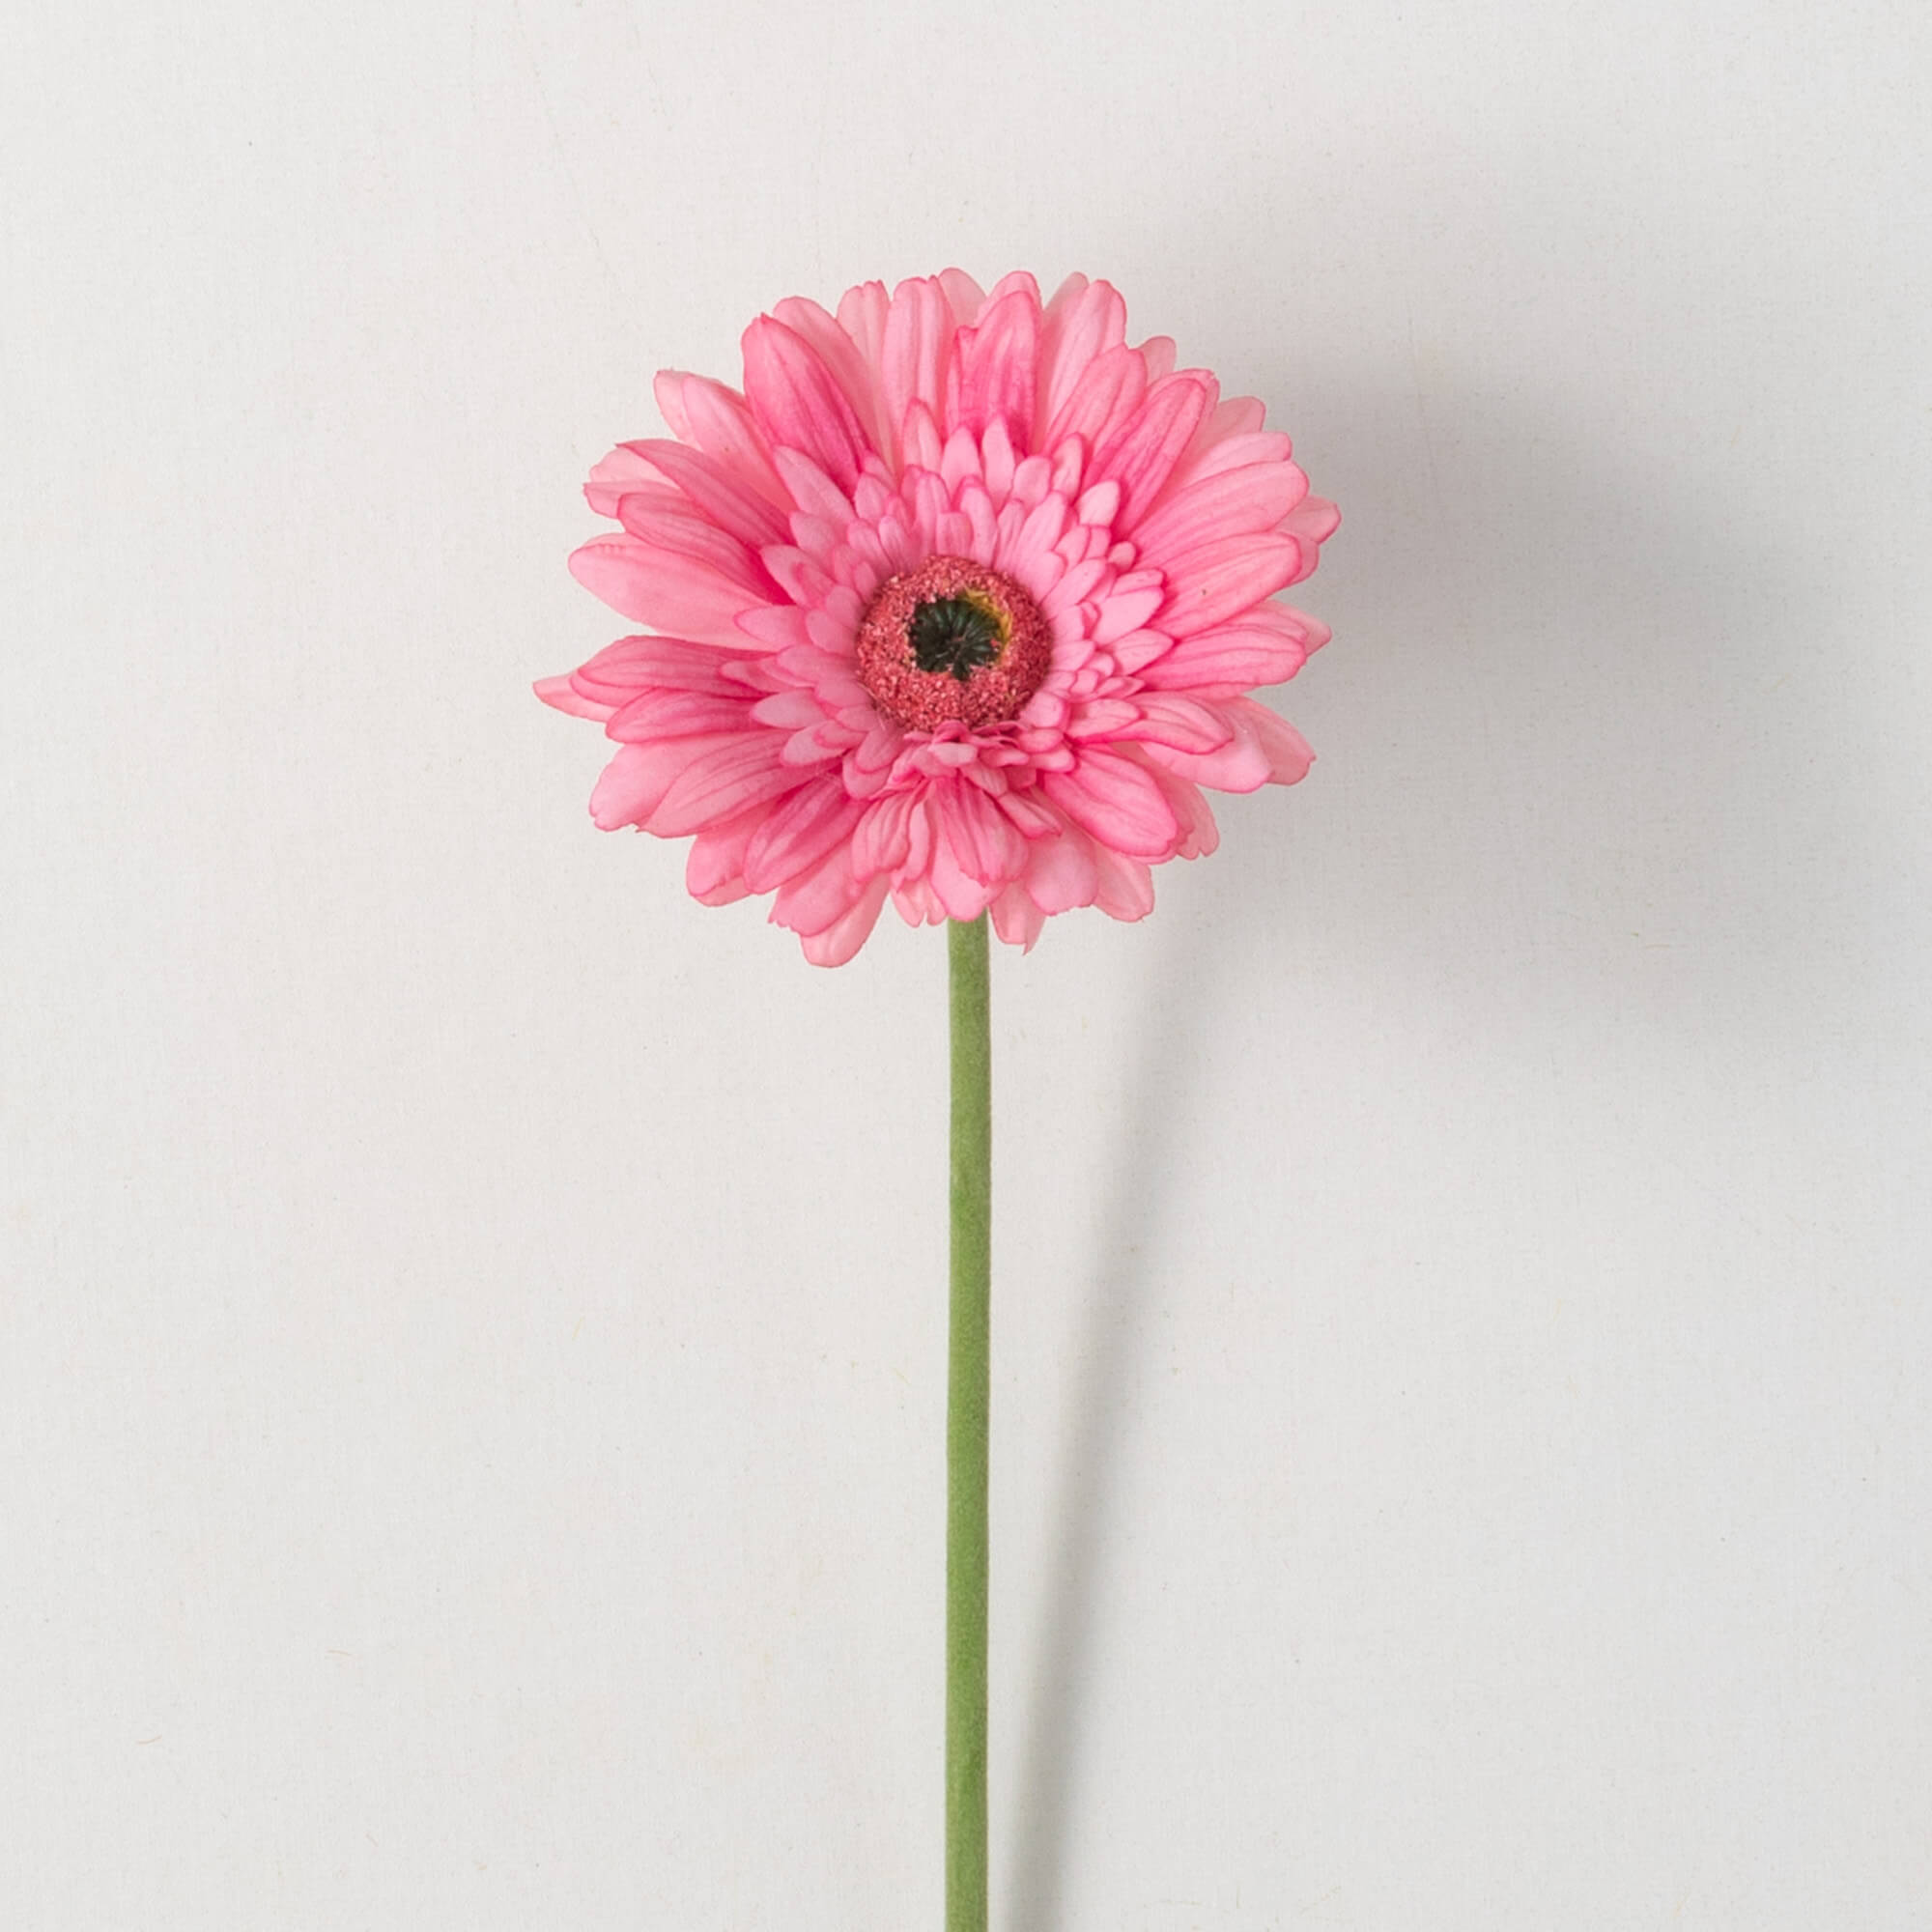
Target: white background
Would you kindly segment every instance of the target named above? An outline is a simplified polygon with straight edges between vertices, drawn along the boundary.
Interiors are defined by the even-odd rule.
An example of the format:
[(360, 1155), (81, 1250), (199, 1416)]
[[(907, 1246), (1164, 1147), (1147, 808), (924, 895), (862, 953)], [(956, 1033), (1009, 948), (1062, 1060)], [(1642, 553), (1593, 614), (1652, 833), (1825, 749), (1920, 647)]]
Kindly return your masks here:
[(1148, 332), (1264, 399), (1346, 523), (1300, 600), (1336, 639), (1277, 699), (1321, 754), (1303, 786), (1226, 803), (1221, 854), (1166, 870), (1148, 924), (1071, 915), (998, 968), (994, 1908), (1002, 1932), (1284, 1932), (1284, 1928), (1920, 1928), (1932, 1921), (1932, 1321), (1928, 245), (1928, 26), (1917, 4), (1091, 4), (79, 6), (35, 5), (10, 27), (4, 96), (4, 1009), (0, 1009), (0, 1923), (31, 1932), (183, 1928), (893, 1932), (939, 1923), (944, 944), (890, 921), (852, 967), (811, 970), (753, 904), (707, 912), (682, 895), (682, 848), (594, 833), (583, 811), (604, 741), (528, 695), (626, 628), (568, 580), (583, 469), (618, 437), (658, 433), (647, 380), (664, 363), (734, 376), (742, 325), (777, 298), (945, 267), (1106, 274)]

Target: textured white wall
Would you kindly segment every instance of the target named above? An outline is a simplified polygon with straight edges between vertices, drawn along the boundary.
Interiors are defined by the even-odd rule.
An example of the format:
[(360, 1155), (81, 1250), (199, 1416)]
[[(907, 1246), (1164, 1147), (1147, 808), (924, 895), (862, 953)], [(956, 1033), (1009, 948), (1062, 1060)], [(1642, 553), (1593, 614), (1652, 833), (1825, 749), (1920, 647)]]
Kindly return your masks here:
[(1321, 754), (1307, 784), (1227, 804), (1221, 855), (1166, 872), (1151, 923), (1070, 916), (999, 970), (994, 1896), (1004, 1932), (1920, 1927), (1932, 1920), (1928, 807), (1928, 25), (1910, 3), (1618, 4), (643, 6), (38, 6), (11, 30), (4, 97), (5, 1006), (0, 1008), (0, 1922), (31, 1932), (462, 1926), (886, 1932), (937, 1923), (944, 945), (891, 923), (851, 968), (814, 972), (753, 906), (705, 912), (681, 895), (681, 850), (588, 827), (599, 740), (527, 694), (623, 628), (567, 579), (587, 462), (654, 423), (647, 376), (662, 363), (732, 374), (740, 326), (779, 297), (944, 267), (1106, 274), (1149, 331), (1264, 399), (1347, 521), (1302, 600), (1337, 639), (1278, 699)]

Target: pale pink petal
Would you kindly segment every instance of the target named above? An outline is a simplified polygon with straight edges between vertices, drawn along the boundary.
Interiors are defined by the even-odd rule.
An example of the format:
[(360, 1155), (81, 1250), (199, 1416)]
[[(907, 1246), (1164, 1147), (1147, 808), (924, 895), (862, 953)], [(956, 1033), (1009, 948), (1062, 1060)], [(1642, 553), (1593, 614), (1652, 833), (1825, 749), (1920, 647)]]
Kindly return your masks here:
[[(670, 490), (670, 479), (649, 460), (641, 443), (623, 443), (594, 465), (584, 486), (584, 496), (591, 509), (598, 514), (615, 519), (619, 499), (628, 493), (648, 487)], [(674, 492), (668, 500), (675, 500)]]
[(1031, 845), (1025, 882), (1028, 892), (1047, 914), (1053, 914), (1093, 904), (1098, 888), (1098, 869), (1092, 843), (1083, 833), (1069, 825), (1064, 832), (1042, 838)]
[[(1178, 490), (1210, 472), (1220, 460), (1215, 453), (1232, 440), (1250, 436), (1262, 430), (1264, 419), (1264, 406), (1256, 399), (1247, 396), (1222, 399), (1208, 413), (1177, 463), (1169, 480), (1168, 490)], [(1257, 460), (1254, 456), (1242, 456), (1241, 462)]]
[(1324, 541), (1338, 528), (1341, 520), (1339, 508), (1332, 502), (1319, 497), (1307, 497), (1285, 522), (1284, 527), (1292, 533), (1317, 544)]
[(775, 466), (796, 507), (792, 527), (796, 532), (796, 514), (825, 520), (841, 532), (855, 512), (851, 498), (814, 460), (802, 451), (783, 446), (775, 452)]
[(792, 730), (809, 727), (824, 722), (826, 714), (815, 693), (809, 689), (790, 688), (762, 697), (751, 709), (751, 719), (757, 724)]
[(731, 903), (750, 895), (752, 890), (743, 875), (743, 858), (750, 841), (765, 815), (763, 807), (756, 807), (721, 825), (700, 830), (695, 837), (686, 868), (687, 890), (703, 904), (714, 906)]
[(1094, 855), (1098, 874), (1094, 903), (1104, 913), (1117, 920), (1131, 923), (1147, 917), (1153, 910), (1154, 895), (1151, 871), (1146, 862), (1112, 850), (1103, 844), (1095, 844)]
[(689, 381), (703, 381), (681, 371), (665, 369), (657, 372), (653, 385), (655, 399), (668, 426), (671, 429), (673, 436), (688, 442), (696, 442), (683, 398), (684, 385)]
[(987, 307), (1016, 291), (1023, 292), (1036, 308), (1042, 306), (1037, 278), (1028, 270), (1014, 270), (1002, 277), (994, 286), (986, 298)]
[(1299, 732), (1266, 706), (1245, 696), (1228, 700), (1223, 707), (1237, 726), (1245, 723), (1262, 746), (1269, 761), (1269, 781), (1292, 785), (1305, 776), (1315, 758), (1312, 750)]
[(1043, 929), (1046, 914), (1033, 899), (1022, 885), (1006, 887), (992, 901), (990, 909), (994, 930), (1003, 943), (1020, 946), (1023, 952), (1030, 952)]
[(1210, 855), (1219, 845), (1219, 831), (1209, 805), (1201, 790), (1193, 783), (1151, 761), (1150, 772), (1159, 783), (1182, 829), (1175, 857), (1189, 859)]
[(883, 875), (867, 882), (848, 911), (822, 931), (802, 936), (802, 948), (808, 962), (822, 966), (838, 966), (850, 962), (873, 929), (887, 895), (890, 882)]
[(1178, 351), (1174, 338), (1162, 336), (1149, 337), (1137, 347), (1147, 367), (1150, 384), (1155, 384), (1174, 372)]
[(1017, 875), (1026, 863), (1027, 842), (1012, 822), (984, 792), (968, 783), (936, 786), (928, 802), (939, 839), (950, 845), (963, 872), (978, 883), (991, 886)]
[(571, 675), (566, 674), (539, 679), (533, 685), (534, 692), (542, 701), (563, 712), (602, 723), (612, 716), (614, 706), (581, 694), (575, 689)]
[(656, 808), (681, 768), (681, 759), (667, 756), (656, 747), (624, 747), (604, 769), (592, 792), (589, 809), (592, 819), (600, 829), (609, 830), (644, 821)]
[(776, 586), (755, 551), (710, 518), (696, 511), (681, 494), (673, 491), (668, 502), (656, 493), (629, 492), (618, 498), (617, 512), (627, 534), (679, 565), (696, 566), (740, 593), (747, 603), (768, 600)]
[(1019, 456), (1024, 454), (1024, 448), (1017, 445), (1004, 419), (996, 416), (988, 425), (981, 442), (983, 483), (995, 506), (1004, 501), (1011, 486)]
[[(836, 316), (840, 327), (852, 341), (867, 369), (875, 403), (879, 395), (878, 376), (881, 366), (885, 327), (891, 301), (883, 282), (873, 280), (849, 288), (839, 300)], [(881, 451), (890, 458), (891, 452), (881, 445)]]
[(1158, 571), (1135, 571), (1119, 577), (1099, 605), (1092, 634), (1096, 643), (1111, 644), (1142, 627), (1166, 600), (1167, 589), (1164, 578)]
[(973, 325), (980, 319), (987, 301), (985, 293), (974, 278), (959, 269), (951, 268), (941, 271), (937, 279), (952, 311), (956, 324), (962, 327)]

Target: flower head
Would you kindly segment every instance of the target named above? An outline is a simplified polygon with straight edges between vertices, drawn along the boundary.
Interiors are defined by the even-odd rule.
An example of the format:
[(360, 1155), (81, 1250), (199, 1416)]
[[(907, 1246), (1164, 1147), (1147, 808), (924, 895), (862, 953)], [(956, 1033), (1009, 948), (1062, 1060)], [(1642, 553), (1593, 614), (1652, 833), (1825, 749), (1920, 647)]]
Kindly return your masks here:
[(911, 923), (991, 915), (1001, 938), (1030, 947), (1048, 915), (1087, 904), (1130, 921), (1152, 909), (1151, 865), (1212, 851), (1218, 834), (1200, 786), (1239, 793), (1302, 778), (1313, 756), (1298, 733), (1246, 693), (1292, 676), (1328, 631), (1272, 597), (1311, 572), (1339, 514), (1315, 496), (1257, 400), (1225, 399), (1207, 371), (1175, 369), (1172, 341), (1126, 344), (1124, 303), (1109, 284), (1073, 275), (1044, 304), (1030, 274), (1010, 274), (988, 294), (954, 270), (933, 278), (850, 289), (834, 314), (793, 298), (745, 331), (743, 392), (693, 374), (661, 373), (656, 399), (676, 439), (623, 443), (591, 471), (588, 502), (622, 526), (572, 555), (578, 581), (653, 635), (626, 637), (536, 691), (556, 708), (600, 721), (619, 747), (590, 800), (596, 824), (690, 838), (689, 889), (708, 905), (772, 892), (772, 921), (796, 930), (811, 961), (842, 964), (864, 944), (888, 895)]

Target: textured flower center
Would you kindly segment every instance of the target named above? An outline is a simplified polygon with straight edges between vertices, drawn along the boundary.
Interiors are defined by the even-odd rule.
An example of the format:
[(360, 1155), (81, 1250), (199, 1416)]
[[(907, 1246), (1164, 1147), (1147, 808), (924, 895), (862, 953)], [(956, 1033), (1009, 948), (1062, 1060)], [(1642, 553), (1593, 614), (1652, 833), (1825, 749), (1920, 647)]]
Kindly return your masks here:
[(1027, 591), (999, 573), (957, 556), (936, 556), (883, 584), (862, 621), (857, 645), (859, 678), (883, 713), (907, 728), (931, 731), (953, 721), (977, 728), (1016, 718), (1045, 676), (1051, 662), (1051, 628)]

